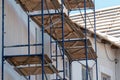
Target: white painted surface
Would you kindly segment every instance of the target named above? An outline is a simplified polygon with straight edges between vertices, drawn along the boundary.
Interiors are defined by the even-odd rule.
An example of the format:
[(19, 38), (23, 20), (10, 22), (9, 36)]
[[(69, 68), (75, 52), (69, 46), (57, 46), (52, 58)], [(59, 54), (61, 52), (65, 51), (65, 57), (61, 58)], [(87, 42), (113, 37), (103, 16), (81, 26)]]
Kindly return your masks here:
[(82, 80), (82, 75), (81, 77), (82, 73), (82, 66), (77, 62), (73, 62), (72, 65), (72, 80)]
[[(8, 46), (12, 45), (27, 44), (28, 42), (27, 25), (27, 16), (24, 12), (20, 7), (19, 5), (18, 7), (18, 3), (17, 5), (14, 0), (10, 1), (12, 0), (5, 0), (5, 45)], [(31, 33), (30, 35), (31, 39), (31, 44), (40, 43), (41, 43), (41, 33), (40, 29), (35, 23), (31, 21), (30, 23)], [(5, 65), (5, 80), (24, 80), (23, 77), (18, 74), (13, 68), (13, 67), (6, 62)], [(25, 48), (15, 48), (5, 49), (5, 55), (14, 55), (27, 54), (28, 52), (27, 47)], [(46, 55), (47, 53), (50, 58), (50, 37), (45, 32), (44, 36), (45, 34), (44, 38), (45, 46), (44, 51), (45, 49), (45, 53)], [(41, 52), (41, 47), (37, 47), (37, 51), (35, 47), (31, 47), (31, 54), (35, 54), (33, 53), (40, 54)], [(1, 53), (2, 54), (1, 50), (2, 44), (1, 46), (2, 40), (2, 36), (0, 36), (0, 55)], [(0, 15), (0, 25), (2, 25), (2, 15)], [(2, 34), (2, 26), (0, 26), (0, 34)], [(61, 71), (62, 64), (59, 64), (59, 67)], [(1, 12), (2, 8), (0, 4), (0, 14), (2, 14)], [(36, 34), (35, 28), (37, 28), (37, 32)], [(40, 78), (42, 77), (38, 76), (39, 79), (42, 79)], [(35, 38), (37, 35), (37, 41)], [(61, 57), (60, 59), (57, 61), (61, 61)], [(52, 78), (55, 78), (55, 76), (52, 76)], [(0, 66), (1, 67), (1, 63)], [(0, 69), (1, 72), (1, 68)], [(0, 56), (1, 58), (1, 55)]]
[[(101, 73), (103, 73), (107, 75), (111, 76), (111, 80), (115, 80), (115, 62), (114, 61), (110, 61), (108, 58), (108, 57), (112, 60), (116, 59), (115, 58), (115, 53), (116, 49), (110, 49), (112, 48), (108, 45), (106, 43), (104, 48), (104, 44), (102, 43), (97, 42), (97, 47), (98, 61), (98, 68), (99, 80), (103, 80), (101, 78)], [(82, 69), (81, 64), (80, 64), (76, 62), (74, 62), (73, 65), (73, 80), (82, 80), (82, 76), (81, 69)], [(94, 65), (93, 70), (93, 80), (96, 80), (96, 70), (94, 69), (96, 69)], [(94, 62), (89, 63), (89, 67), (90, 67), (94, 64), (93, 63)], [(91, 38), (92, 44), (94, 44), (94, 42)], [(107, 52), (107, 54), (105, 50), (105, 49), (106, 46)], [(86, 63), (84, 62), (83, 62), (84, 64)], [(118, 70), (120, 69), (118, 68), (117, 68)]]
[(114, 80), (120, 80), (120, 49), (116, 51), (118, 52), (114, 53), (116, 54), (117, 62), (116, 66), (115, 67), (116, 71), (115, 75), (116, 73), (116, 79)]
[[(11, 1), (7, 0), (5, 0), (5, 46), (12, 45), (22, 44), (26, 44), (28, 43), (27, 40), (27, 27), (26, 27), (27, 25), (22, 19), (18, 13), (17, 15), (17, 13), (13, 7), (13, 5), (11, 5)], [(13, 67), (6, 62), (5, 61), (4, 67), (5, 65), (4, 70), (5, 74), (4, 76), (5, 80), (24, 80), (24, 78), (17, 73), (13, 68)], [(27, 53), (27, 48), (11, 48), (9, 49), (5, 49), (5, 55), (9, 55), (13, 54), (13, 55), (17, 54), (15, 55), (23, 54), (27, 54), (28, 52)], [(0, 34), (3, 34), (1, 33), (2, 31), (2, 16), (0, 15)], [(2, 53), (1, 48), (2, 50), (1, 46), (2, 48), (1, 44), (2, 42), (2, 38), (0, 35), (0, 58)], [(34, 37), (32, 33), (31, 36), (31, 43), (34, 43), (35, 42), (33, 37)], [(2, 7), (1, 6), (2, 5), (0, 1), (0, 13), (1, 14)], [(35, 50), (33, 47), (31, 50), (31, 53), (34, 53), (35, 51)], [(0, 63), (0, 72), (1, 70), (1, 61)], [(0, 76), (1, 79), (1, 75)], [(0, 73), (1, 74), (1, 71)]]
[[(5, 13), (6, 14), (5, 19), (6, 22), (5, 27), (6, 27), (5, 30), (5, 44), (8, 45), (19, 43), (19, 44), (22, 43), (22, 44), (27, 43), (27, 25), (25, 20), (22, 20), (22, 16), (20, 19), (20, 14), (16, 14), (15, 10), (13, 8), (10, 3), (8, 4), (7, 2), (7, 5)], [(118, 80), (119, 80), (120, 76), (120, 61), (119, 63), (120, 57), (120, 53), (119, 55), (120, 50), (119, 49), (116, 54), (116, 51), (116, 50), (111, 49), (109, 45), (106, 45), (107, 51), (109, 58), (113, 60), (115, 59), (115, 55), (117, 57), (118, 61), (118, 62), (115, 66), (115, 63), (110, 61), (110, 60), (109, 61), (106, 55), (105, 49), (103, 44), (98, 42), (97, 44), (98, 46), (97, 51), (98, 49), (98, 66), (99, 76), (99, 80), (101, 80), (101, 73), (104, 73), (110, 76), (111, 76), (111, 80)], [(19, 76), (12, 68), (9, 64), (6, 63), (5, 66), (5, 73), (6, 75), (5, 80), (23, 80), (23, 77)], [(78, 62), (73, 62), (73, 67), (72, 65), (73, 73), (73, 77), (72, 75), (73, 80), (82, 80), (81, 71), (82, 67), (81, 66)], [(15, 49), (10, 50), (6, 50), (5, 53), (11, 55), (9, 54), (19, 54), (27, 53), (27, 48), (25, 49)], [(45, 40), (46, 44), (45, 45), (46, 49), (45, 50), (46, 53), (49, 53), (49, 47), (46, 46), (50, 46), (49, 45), (49, 37), (46, 33), (45, 36), (46, 34)], [(31, 39), (31, 43), (32, 43), (36, 42), (34, 40), (35, 34), (34, 34), (35, 32), (33, 26), (32, 29), (33, 30), (31, 36), (32, 34)], [(92, 80), (96, 80), (95, 77), (95, 68), (94, 66), (93, 73), (93, 77), (94, 79)], [(35, 49), (34, 47), (31, 51), (31, 53), (34, 53)], [(1, 36), (0, 37), (0, 48), (1, 46)], [(1, 25), (1, 14), (0, 16), (0, 25)], [(1, 13), (1, 4), (0, 6), (0, 15)], [(2, 26), (0, 26), (0, 33), (1, 35), (1, 28)], [(34, 25), (35, 28), (38, 25)], [(62, 64), (60, 64), (60, 67), (62, 67)], [(116, 79), (115, 78), (115, 72), (116, 74)], [(1, 47), (0, 49), (0, 54), (1, 52)], [(39, 42), (41, 39), (38, 40), (38, 41)], [(89, 65), (93, 65), (91, 64), (93, 63), (89, 64)], [(94, 44), (93, 40), (92, 43)], [(16, 52), (16, 50), (17, 50), (17, 53)], [(59, 60), (61, 60), (60, 58)], [(115, 70), (116, 68), (116, 72)], [(54, 75), (53, 77), (55, 77)]]

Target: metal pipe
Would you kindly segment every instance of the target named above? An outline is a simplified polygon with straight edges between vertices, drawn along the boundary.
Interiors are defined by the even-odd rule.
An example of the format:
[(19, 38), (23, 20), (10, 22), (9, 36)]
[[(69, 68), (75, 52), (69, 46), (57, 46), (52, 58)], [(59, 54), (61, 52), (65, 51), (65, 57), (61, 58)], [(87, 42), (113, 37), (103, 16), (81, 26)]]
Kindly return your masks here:
[(63, 72), (63, 70), (59, 70), (59, 72)]
[[(30, 19), (28, 14), (28, 55), (30, 55)], [(31, 78), (29, 74), (28, 79), (30, 80)], [(30, 65), (29, 66), (30, 68)]]
[(5, 46), (3, 47), (5, 48), (9, 48), (18, 47), (22, 47), (35, 46), (39, 46), (43, 44), (38, 43), (40, 44), (29, 44), (31, 45), (26, 44), (20, 45), (22, 44), (17, 45)]
[(95, 60), (96, 64), (96, 80), (100, 80), (98, 78), (98, 63), (97, 59)]
[(3, 56), (4, 58), (5, 59), (13, 57), (21, 57), (32, 56), (30, 57), (35, 56), (40, 56), (41, 59), (42, 55), (43, 54), (29, 54), (31, 55), (25, 54), (27, 55), (7, 55)]
[(51, 60), (52, 58), (52, 36), (51, 38), (52, 34), (52, 30), (50, 26), (50, 50)]
[[(45, 16), (49, 15), (53, 15), (62, 14), (60, 12), (58, 13), (44, 13)], [(29, 14), (30, 17), (41, 16), (43, 15), (41, 14)]]
[(73, 62), (69, 61), (69, 80), (72, 80), (72, 63)]
[[(64, 43), (65, 42), (69, 42), (78, 41), (85, 41), (87, 39), (83, 38), (75, 38), (73, 39), (64, 39)], [(54, 41), (52, 41), (52, 43), (56, 43), (56, 41), (58, 42), (62, 42), (63, 40), (56, 40)], [(88, 38), (87, 41), (89, 40)]]
[(64, 44), (64, 14), (63, 9), (64, 11), (64, 7), (63, 3), (64, 5), (64, 0), (61, 0), (61, 14), (62, 26), (62, 46), (63, 56), (62, 54), (63, 62), (63, 80), (65, 79), (65, 64), (64, 61), (65, 63), (64, 57), (65, 53)]
[[(57, 42), (56, 43), (56, 68), (58, 71), (58, 53)], [(58, 79), (57, 73), (56, 75), (56, 80)]]
[[(86, 80), (88, 80), (88, 50), (87, 47), (88, 49), (87, 44), (87, 40), (85, 40), (85, 49), (86, 61)], [(84, 18), (85, 24), (85, 39), (87, 39), (87, 30), (86, 17), (86, 0), (84, 0), (84, 16), (85, 20)]]
[(1, 54), (2, 58), (2, 67), (1, 80), (4, 80), (4, 56), (3, 58), (4, 54), (4, 7), (5, 3), (4, 5), (4, 0), (2, 0), (2, 56)]
[(42, 28), (42, 80), (44, 80), (44, 0), (41, 0), (41, 16), (42, 20), (41, 18)]
[(30, 55), (30, 18), (28, 14), (28, 55)]
[[(96, 18), (95, 5), (95, 0), (94, 1), (94, 10), (93, 8), (94, 14), (94, 37), (95, 47), (95, 51), (97, 55), (97, 43), (96, 40), (97, 42), (96, 36), (97, 38), (96, 33)], [(98, 63), (96, 58), (95, 63), (96, 61), (96, 80), (98, 80)]]

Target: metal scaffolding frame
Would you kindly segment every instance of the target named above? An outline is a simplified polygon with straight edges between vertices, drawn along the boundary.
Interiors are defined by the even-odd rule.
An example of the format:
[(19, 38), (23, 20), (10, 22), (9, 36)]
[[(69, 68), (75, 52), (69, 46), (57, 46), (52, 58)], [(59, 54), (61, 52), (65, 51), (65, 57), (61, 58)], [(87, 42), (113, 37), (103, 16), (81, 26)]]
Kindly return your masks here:
[[(93, 27), (94, 36), (93, 34), (94, 42), (95, 45), (94, 46), (95, 49), (94, 49), (97, 55), (97, 44), (96, 40), (97, 42), (96, 37), (97, 39), (96, 32), (96, 14), (95, 10), (96, 12), (95, 7), (95, 0), (93, 0), (94, 4), (94, 7), (92, 8), (87, 9), (89, 10), (89, 9), (94, 11), (89, 13), (93, 13), (93, 23), (92, 25), (89, 17), (90, 16), (88, 16), (89, 12), (87, 12), (86, 4), (86, 0), (84, 0), (84, 7), (83, 12), (81, 11), (82, 9), (81, 10), (79, 4), (78, 7), (77, 11), (80, 11), (79, 12), (79, 16), (80, 14), (84, 23), (84, 28), (85, 32), (84, 30), (85, 34), (85, 38), (86, 40), (87, 39), (87, 35), (88, 31), (87, 26), (87, 21), (88, 23), (89, 22), (91, 27)], [(86, 60), (85, 58), (86, 62), (86, 73), (87, 77), (86, 75), (86, 80), (89, 80), (88, 77), (89, 76), (88, 71), (89, 67), (88, 66), (88, 59), (89, 61), (88, 56), (88, 50), (87, 52), (88, 45), (87, 47), (87, 42), (85, 39), (85, 47), (86, 55)], [(97, 59), (93, 60), (95, 61), (96, 67), (96, 80), (100, 80), (98, 78), (98, 63)], [(75, 11), (77, 10), (71, 10), (68, 12)], [(87, 17), (88, 18), (88, 22), (87, 19)], [(77, 4), (77, 1), (76, 2)], [(77, 15), (78, 15), (78, 14), (77, 13)]]
[[(34, 56), (32, 55), (31, 55), (30, 51), (30, 47), (33, 46), (41, 46), (42, 48), (42, 53), (40, 55), (36, 54), (35, 55), (40, 57), (41, 59), (41, 67), (42, 80), (46, 79), (45, 78), (46, 73), (45, 72), (45, 68), (46, 64), (44, 64), (46, 61), (45, 62), (44, 49), (45, 51), (44, 42), (45, 44), (44, 40), (45, 36), (44, 38), (45, 26), (44, 22), (44, 18), (47, 14), (50, 18), (50, 35), (49, 33), (50, 37), (50, 48), (51, 60), (53, 56), (54, 57), (56, 58), (56, 70), (57, 68), (58, 72), (62, 72), (63, 73), (62, 78), (56, 71), (56, 79), (54, 80), (68, 80), (66, 79), (65, 70), (65, 56), (66, 52), (65, 47), (65, 42), (70, 42), (74, 41), (75, 42), (79, 41), (83, 41), (85, 45), (84, 46), (83, 48), (85, 49), (85, 59), (81, 59), (81, 60), (85, 60), (86, 62), (86, 80), (90, 79), (88, 78), (88, 62), (89, 58), (88, 51), (89, 46), (88, 46), (87, 29), (86, 21), (86, 17), (87, 11), (86, 13), (87, 7), (87, 0), (84, 0), (84, 15), (85, 31), (85, 38), (75, 39), (65, 39), (65, 35), (64, 31), (65, 31), (64, 25), (66, 21), (65, 22), (64, 6), (64, 0), (61, 0), (60, 9), (56, 10), (55, 9), (55, 13), (50, 13), (48, 9), (48, 13), (44, 13), (44, 8), (46, 0), (41, 0), (41, 14), (38, 14), (30, 15), (29, 12), (26, 12), (28, 16), (28, 44), (20, 45), (22, 44), (18, 45), (5, 46), (4, 43), (5, 38), (4, 37), (4, 29), (5, 25), (4, 27), (5, 22), (4, 18), (5, 14), (4, 9), (5, 5), (4, 0), (2, 0), (2, 75), (1, 80), (4, 80), (4, 62), (6, 59), (14, 56), (15, 57), (30, 56)], [(40, 16), (41, 18), (41, 30), (42, 34), (41, 36), (42, 38), (42, 42), (38, 44), (31, 44), (30, 41), (30, 21), (31, 17), (35, 17), (36, 16)], [(52, 41), (53, 37), (52, 33), (52, 29), (51, 25), (55, 25), (52, 23), (52, 19), (51, 16), (53, 15), (57, 15), (55, 14), (61, 15), (61, 30), (62, 34), (61, 32), (62, 37), (61, 40), (56, 40)], [(9, 55), (7, 56), (3, 54), (5, 53), (4, 50), (6, 48), (12, 48), (14, 47), (28, 47), (28, 55), (15, 55), (9, 56)], [(95, 51), (97, 54), (96, 33), (96, 26), (95, 21), (96, 23), (95, 16), (95, 5), (93, 9), (94, 13), (94, 29), (95, 35), (94, 33), (95, 45)], [(69, 80), (72, 80), (72, 61), (80, 61), (78, 60), (70, 60), (69, 58)], [(62, 59), (62, 64), (63, 68), (62, 70), (58, 70), (58, 57), (61, 57)], [(53, 43), (57, 44), (55, 45), (56, 49), (56, 54), (54, 55), (52, 55), (52, 45)], [(96, 58), (92, 60), (95, 60), (96, 64), (96, 80), (98, 80), (98, 75), (97, 62), (97, 58)], [(58, 54), (58, 48), (63, 52), (60, 54)], [(31, 80), (29, 74), (29, 77), (26, 77), (27, 80)], [(68, 14), (71, 11), (73, 10), (68, 10)], [(27, 65), (30, 67), (30, 64)], [(81, 9), (79, 8), (78, 8), (79, 10)], [(60, 45), (60, 49), (59, 47)]]

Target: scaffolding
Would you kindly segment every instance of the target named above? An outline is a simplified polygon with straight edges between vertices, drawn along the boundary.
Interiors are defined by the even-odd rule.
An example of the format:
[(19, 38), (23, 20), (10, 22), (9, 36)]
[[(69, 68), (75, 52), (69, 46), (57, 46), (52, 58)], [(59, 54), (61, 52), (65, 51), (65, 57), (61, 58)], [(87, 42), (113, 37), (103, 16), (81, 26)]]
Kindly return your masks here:
[[(20, 75), (24, 76), (27, 80), (31, 80), (31, 75), (42, 75), (42, 80), (48, 80), (46, 74), (56, 74), (56, 78), (53, 80), (68, 80), (66, 79), (65, 70), (65, 59), (67, 58), (69, 62), (69, 80), (72, 80), (72, 62), (75, 61), (85, 60), (86, 62), (86, 80), (89, 80), (88, 65), (88, 60), (94, 60), (96, 63), (96, 80), (98, 80), (97, 61), (97, 53), (96, 55), (97, 50), (96, 41), (95, 12), (95, 8), (94, 4), (92, 0), (16, 0), (16, 1), (26, 13), (28, 16), (28, 44), (20, 45), (22, 44), (18, 45), (5, 46), (4, 43), (5, 38), (4, 37), (4, 28), (5, 22), (4, 18), (5, 14), (4, 11), (4, 7), (5, 5), (4, 0), (2, 0), (2, 75), (1, 80), (4, 80), (4, 61), (6, 61), (13, 66), (14, 66), (14, 68)], [(87, 37), (87, 24), (86, 20), (87, 9), (93, 9), (94, 15), (94, 30), (95, 36), (94, 34), (95, 42), (95, 51), (92, 47), (92, 45), (90, 41)], [(34, 21), (41, 29), (41, 39), (42, 39), (41, 43), (31, 44), (30, 41), (30, 20)], [(80, 25), (77, 24), (72, 21), (69, 17), (69, 12), (73, 11), (74, 10), (83, 10), (84, 12), (84, 23), (85, 25), (84, 32), (81, 30)], [(22, 55), (5, 55), (5, 48), (11, 48), (13, 47), (18, 47), (16, 48), (23, 47), (28, 47), (28, 54)], [(44, 47), (45, 41), (44, 43), (45, 38), (44, 33), (46, 32), (50, 37), (50, 51), (51, 57), (48, 57), (47, 53), (46, 55), (45, 52), (45, 45)], [(42, 53), (38, 54), (31, 54), (30, 52), (31, 46), (41, 46)], [(52, 47), (54, 43), (55, 45), (56, 53), (54, 54), (52, 54)], [(50, 59), (55, 58), (56, 65), (52, 65), (52, 60)], [(61, 57), (62, 59), (62, 63), (58, 63), (58, 57)], [(59, 64), (62, 64), (62, 70), (59, 70), (58, 68)], [(65, 7), (67, 11), (68, 9), (68, 14), (65, 13)], [(40, 11), (39, 13), (35, 13), (33, 12), (38, 12), (36, 11)], [(58, 52), (58, 47), (60, 51), (60, 53), (58, 53)], [(59, 74), (62, 73), (62, 75)]]

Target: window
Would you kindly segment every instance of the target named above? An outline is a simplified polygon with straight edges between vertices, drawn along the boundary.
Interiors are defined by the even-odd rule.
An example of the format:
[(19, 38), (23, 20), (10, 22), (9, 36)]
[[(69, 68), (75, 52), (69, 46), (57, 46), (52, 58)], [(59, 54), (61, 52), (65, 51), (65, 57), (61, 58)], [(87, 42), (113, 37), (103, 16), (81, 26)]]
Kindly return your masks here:
[(102, 73), (101, 76), (102, 76), (102, 80), (111, 80), (109, 75)]
[[(86, 80), (86, 68), (83, 64), (82, 69), (82, 80)], [(92, 68), (89, 68), (88, 71), (88, 76), (89, 80), (93, 80), (93, 72)]]

